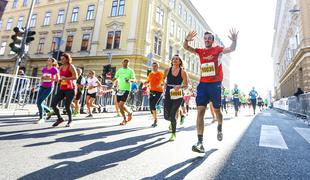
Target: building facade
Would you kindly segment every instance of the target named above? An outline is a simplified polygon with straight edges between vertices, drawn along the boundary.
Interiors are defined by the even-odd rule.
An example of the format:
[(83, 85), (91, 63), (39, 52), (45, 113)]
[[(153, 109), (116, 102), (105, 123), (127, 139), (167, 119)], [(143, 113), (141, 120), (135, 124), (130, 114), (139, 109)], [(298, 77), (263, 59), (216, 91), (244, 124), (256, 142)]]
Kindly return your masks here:
[[(110, 63), (117, 68), (121, 67), (121, 62), (123, 58), (129, 58), (131, 62), (129, 66), (135, 70), (137, 81), (144, 81), (151, 62), (158, 62), (162, 69), (169, 66), (171, 58), (175, 54), (179, 54), (185, 64), (185, 68), (189, 73), (190, 78), (194, 83), (198, 80), (200, 72), (199, 60), (197, 55), (189, 53), (183, 49), (183, 42), (188, 32), (194, 30), (198, 32), (198, 37), (190, 44), (194, 47), (204, 47), (203, 36), (204, 32), (211, 29), (189, 0), (69, 0), (35, 0), (34, 14), (30, 18), (30, 25), (31, 29), (36, 31), (35, 40), (31, 43), (28, 54), (29, 58), (23, 65), (28, 75), (40, 75), (40, 68), (45, 65), (47, 57), (51, 56), (52, 52), (58, 49), (62, 51), (71, 53), (73, 58), (73, 62), (76, 66), (81, 67), (85, 70), (95, 70), (97, 74), (101, 74), (103, 70), (103, 66)], [(7, 5), (4, 16), (0, 22), (0, 66), (3, 71), (10, 73), (14, 67), (14, 55), (10, 50), (8, 44), (12, 41), (10, 37), (13, 33), (12, 29), (15, 27), (24, 27), (25, 25), (31, 0), (11, 0)], [(225, 62), (224, 67), (224, 84), (229, 87), (229, 62)], [(229, 61), (229, 56), (223, 56), (224, 61)], [(220, 44), (220, 40), (218, 37), (215, 43)]]
[(282, 97), (292, 96), (297, 90), (297, 88), (301, 88), (306, 92), (310, 91), (310, 16), (310, 1), (306, 0), (278, 0), (277, 2), (274, 29), (274, 36), (272, 54), (273, 59), (275, 98), (278, 99)]

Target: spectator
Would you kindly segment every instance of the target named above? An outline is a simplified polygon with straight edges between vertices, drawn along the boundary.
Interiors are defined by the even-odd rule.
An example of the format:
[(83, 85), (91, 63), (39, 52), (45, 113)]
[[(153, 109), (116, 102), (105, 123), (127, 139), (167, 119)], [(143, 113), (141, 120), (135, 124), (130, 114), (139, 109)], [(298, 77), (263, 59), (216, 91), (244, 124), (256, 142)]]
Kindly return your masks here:
[(301, 94), (304, 94), (304, 91), (300, 88), (298, 88), (296, 93), (293, 95), (297, 97)]

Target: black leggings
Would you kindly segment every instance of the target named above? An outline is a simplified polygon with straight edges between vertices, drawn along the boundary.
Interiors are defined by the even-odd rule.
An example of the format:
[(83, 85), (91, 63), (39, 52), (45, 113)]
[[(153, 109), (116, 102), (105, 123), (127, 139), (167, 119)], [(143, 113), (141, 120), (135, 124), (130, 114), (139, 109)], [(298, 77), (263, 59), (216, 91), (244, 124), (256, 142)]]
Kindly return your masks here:
[(66, 97), (66, 99), (64, 100), (66, 112), (68, 116), (68, 123), (71, 123), (72, 119), (72, 115), (71, 104), (74, 98), (75, 92), (75, 90), (59, 90), (57, 94), (54, 97), (52, 101), (51, 108), (52, 106), (53, 110), (57, 116), (59, 121), (62, 118), (60, 114), (59, 108), (58, 108), (57, 104)]
[(183, 99), (182, 98), (174, 100), (172, 100), (169, 98), (165, 98), (164, 103), (164, 118), (167, 120), (171, 121), (172, 129), (172, 133), (176, 133), (176, 114), (180, 107), (183, 101)]
[(152, 111), (156, 110), (156, 105), (160, 102), (161, 98), (161, 94), (163, 93), (155, 91), (150, 91), (149, 100), (149, 104), (151, 112), (152, 114)]
[(256, 99), (251, 99), (251, 103), (255, 114), (256, 106)]

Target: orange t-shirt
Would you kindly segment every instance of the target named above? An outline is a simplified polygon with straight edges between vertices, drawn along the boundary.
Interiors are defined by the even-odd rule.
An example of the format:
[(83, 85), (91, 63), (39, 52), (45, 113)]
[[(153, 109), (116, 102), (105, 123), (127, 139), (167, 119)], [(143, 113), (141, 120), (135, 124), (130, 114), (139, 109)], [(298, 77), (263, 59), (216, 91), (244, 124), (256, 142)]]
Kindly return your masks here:
[(147, 78), (147, 82), (151, 83), (150, 84), (150, 90), (152, 91), (163, 92), (163, 89), (161, 85), (163, 82), (163, 78), (164, 74), (161, 72), (151, 72)]

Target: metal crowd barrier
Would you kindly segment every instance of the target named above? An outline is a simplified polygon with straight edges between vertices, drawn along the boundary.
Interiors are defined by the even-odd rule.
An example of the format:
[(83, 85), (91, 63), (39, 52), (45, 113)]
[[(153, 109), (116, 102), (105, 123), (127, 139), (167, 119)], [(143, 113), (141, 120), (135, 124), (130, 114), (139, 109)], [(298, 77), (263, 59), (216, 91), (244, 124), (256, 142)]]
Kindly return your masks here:
[(305, 93), (307, 94), (302, 94), (297, 97), (296, 96), (292, 96), (287, 98), (283, 98), (275, 102), (274, 102), (273, 106), (277, 109), (283, 110), (294, 114), (298, 117), (300, 117), (306, 121), (307, 121), (309, 126), (310, 122), (310, 93)]
[[(16, 109), (25, 107), (26, 105), (35, 104), (38, 96), (39, 87), (40, 79), (36, 77), (24, 76), (20, 76), (14, 77), (14, 75), (6, 74), (1, 74), (0, 72), (0, 109), (7, 109), (12, 108)], [(13, 86), (13, 82), (16, 77), (16, 83), (14, 88)], [(12, 92), (13, 90), (12, 97), (10, 97), (11, 90)]]

